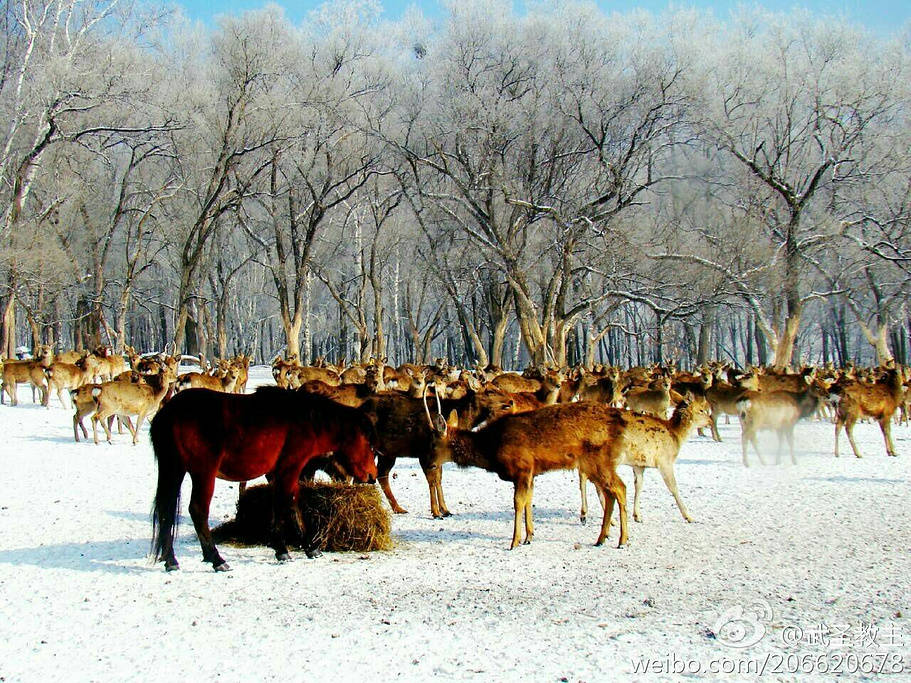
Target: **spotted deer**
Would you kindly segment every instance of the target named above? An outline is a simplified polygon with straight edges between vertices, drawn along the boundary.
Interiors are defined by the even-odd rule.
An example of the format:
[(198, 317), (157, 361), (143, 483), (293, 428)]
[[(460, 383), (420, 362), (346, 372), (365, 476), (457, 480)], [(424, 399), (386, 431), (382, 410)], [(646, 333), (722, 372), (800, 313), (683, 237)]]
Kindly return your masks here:
[[(688, 522), (693, 521), (680, 497), (674, 471), (674, 465), (683, 444), (696, 428), (707, 426), (711, 423), (711, 407), (705, 397), (689, 395), (677, 405), (671, 417), (667, 419), (652, 415), (621, 411), (610, 418), (617, 424), (620, 458), (617, 465), (628, 465), (633, 469), (635, 487), (633, 520), (641, 522), (639, 503), (645, 468), (657, 468), (666, 486), (672, 495), (684, 519)], [(587, 517), (587, 491), (585, 474), (580, 471), (579, 481), (582, 504), (580, 519), (584, 524)]]
[(897, 456), (891, 434), (891, 423), (897, 408), (903, 400), (904, 394), (901, 372), (896, 368), (887, 368), (882, 373), (879, 379), (871, 384), (855, 380), (851, 380), (833, 385), (830, 390), (830, 401), (835, 404), (835, 457), (839, 456), (839, 432), (843, 426), (856, 458), (862, 457), (856, 445), (853, 435), (854, 424), (862, 417), (871, 417), (877, 421), (883, 434), (887, 455)]

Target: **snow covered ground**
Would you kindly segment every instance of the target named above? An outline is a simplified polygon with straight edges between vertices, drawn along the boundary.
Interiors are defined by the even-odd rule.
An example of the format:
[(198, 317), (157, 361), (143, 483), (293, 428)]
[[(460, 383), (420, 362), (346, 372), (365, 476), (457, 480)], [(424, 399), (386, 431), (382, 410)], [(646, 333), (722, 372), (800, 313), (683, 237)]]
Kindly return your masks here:
[[(21, 388), (19, 407), (0, 407), (0, 607), (0, 681), (37, 681), (59, 676), (76, 681), (149, 680), (312, 680), (347, 674), (409, 680), (678, 680), (680, 674), (730, 673), (731, 679), (803, 680), (830, 673), (906, 672), (886, 680), (911, 679), (911, 427), (894, 428), (899, 458), (886, 458), (878, 427), (864, 423), (855, 429), (866, 458), (832, 457), (833, 425), (811, 421), (798, 426), (799, 464), (742, 467), (737, 423), (722, 427), (723, 444), (696, 437), (685, 445), (676, 468), (681, 494), (696, 522), (686, 525), (655, 470), (646, 472), (641, 524), (632, 524), (629, 547), (616, 549), (617, 528), (608, 546), (594, 548), (597, 524), (580, 525), (576, 479), (573, 472), (543, 474), (535, 483), (536, 540), (510, 552), (512, 486), (481, 470), (445, 469), (444, 486), (453, 518), (432, 520), (425, 481), (415, 461), (399, 460), (391, 486), (410, 514), (393, 517), (396, 549), (381, 554), (336, 554), (279, 565), (268, 548), (220, 548), (234, 571), (219, 575), (203, 562), (184, 504), (177, 551), (182, 570), (172, 574), (148, 562), (155, 467), (146, 427), (140, 445), (132, 447), (128, 433), (115, 437), (114, 445), (72, 442), (71, 412), (52, 398), (50, 410), (31, 404), (29, 390)], [(237, 485), (217, 482), (211, 517), (213, 525), (233, 516)], [(632, 501), (632, 472), (624, 467), (623, 475)], [(269, 370), (257, 368), (261, 382)]]

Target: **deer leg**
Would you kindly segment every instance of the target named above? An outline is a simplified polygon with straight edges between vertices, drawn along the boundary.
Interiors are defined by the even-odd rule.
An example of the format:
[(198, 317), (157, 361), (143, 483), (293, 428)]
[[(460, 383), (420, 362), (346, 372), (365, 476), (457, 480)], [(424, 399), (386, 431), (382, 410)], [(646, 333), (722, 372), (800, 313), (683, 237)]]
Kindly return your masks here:
[(641, 522), (641, 518), (639, 505), (640, 495), (643, 483), (644, 475), (644, 468), (633, 466), (634, 478), (634, 504), (633, 519), (637, 522)]
[(626, 492), (626, 485), (615, 471), (610, 473), (605, 477), (600, 474), (598, 483), (602, 489), (605, 497), (604, 516), (602, 520), (602, 527), (596, 545), (602, 545), (608, 534), (615, 500), (619, 506), (620, 526), (620, 536), (618, 547), (625, 545), (628, 541), (628, 524)]
[(610, 527), (610, 522), (613, 511), (615, 500), (613, 493), (606, 489), (604, 482), (600, 478), (595, 480), (596, 487), (603, 493), (605, 501), (601, 529), (595, 545), (599, 546), (603, 544), (608, 535)]
[(189, 511), (202, 549), (203, 561), (211, 563), (216, 571), (229, 571), (230, 568), (220, 555), (212, 540), (208, 521), (208, 517), (211, 500), (214, 490), (214, 477), (210, 478), (191, 474), (192, 484), (191, 498), (189, 506)]
[(140, 413), (137, 417), (135, 427), (131, 425), (130, 427), (130, 431), (132, 435), (132, 441), (133, 445), (137, 445), (138, 441), (138, 435), (141, 424), (144, 418), (144, 414)]
[(83, 434), (83, 438), (87, 439), (88, 437), (86, 428), (82, 421), (83, 414), (78, 411), (78, 408), (77, 411), (74, 415), (73, 420), (74, 437), (76, 442), (80, 442), (79, 435), (80, 428)]
[(748, 445), (750, 438), (750, 436), (746, 425), (742, 424), (741, 442), (742, 450), (742, 457), (743, 463), (745, 467), (749, 467), (748, 456), (747, 452), (748, 450)]
[(792, 462), (793, 466), (797, 464), (794, 447), (794, 435), (793, 433), (794, 425), (791, 425), (789, 429), (786, 432), (786, 436), (788, 443)]
[(445, 501), (442, 484), (442, 466), (438, 466), (437, 471), (438, 471), (436, 481), (438, 504), (443, 517), (447, 517), (452, 515), (447, 506)]
[(758, 446), (757, 436), (755, 430), (751, 435), (750, 442), (751, 442), (759, 460), (761, 465), (767, 465)]
[(529, 482), (528, 491), (525, 504), (525, 529), (526, 533), (525, 537), (524, 544), (530, 544), (533, 538), (534, 532), (534, 525), (533, 520), (532, 505), (534, 485), (534, 478), (532, 477)]
[(835, 423), (835, 435), (834, 456), (839, 458), (839, 433), (841, 429), (844, 425), (844, 421), (842, 416), (836, 408)]
[(713, 410), (711, 416), (711, 431), (713, 440), (717, 442), (721, 442), (722, 440), (718, 431), (717, 425), (718, 417), (717, 411)]
[(434, 465), (425, 466), (424, 463), (421, 463), (429, 489), (431, 513), (434, 518), (440, 518), (452, 515), (446, 508), (442, 493), (441, 478), (441, 467)]
[(98, 444), (97, 426), (100, 422), (105, 432), (108, 443), (111, 443), (111, 433), (106, 421), (99, 417), (99, 413), (96, 409), (96, 413), (92, 415), (93, 435), (94, 444)]
[(514, 484), (514, 531), (510, 549), (511, 550), (518, 546), (520, 542), (522, 522), (521, 519), (524, 515), (526, 508), (526, 504), (528, 493), (528, 478), (521, 474), (516, 480)]
[(580, 522), (585, 525), (587, 521), (587, 478), (580, 468), (578, 472), (578, 479), (580, 491), (581, 502), (580, 517)]
[(883, 434), (887, 452), (887, 455), (895, 457), (896, 455), (895, 449), (891, 434), (891, 416), (886, 416), (879, 420), (880, 427)]
[(659, 465), (658, 469), (668, 489), (672, 495), (685, 521), (692, 523), (693, 519), (689, 514), (680, 496), (672, 463), (667, 463)]
[[(608, 485), (618, 503), (620, 520), (620, 538), (618, 544), (618, 548), (628, 543), (628, 521), (627, 510), (626, 487), (623, 481), (616, 472), (613, 472), (611, 477), (608, 481)], [(610, 517), (608, 517), (608, 525), (610, 522)]]
[(396, 461), (396, 456), (379, 455), (377, 465), (378, 473), (378, 481), (383, 492), (392, 510), (396, 514), (404, 514), (408, 511), (401, 507), (395, 498), (389, 485), (389, 474)]
[(858, 449), (853, 436), (853, 429), (856, 422), (856, 418), (850, 415), (845, 417), (845, 431), (856, 458), (860, 458), (862, 457)]

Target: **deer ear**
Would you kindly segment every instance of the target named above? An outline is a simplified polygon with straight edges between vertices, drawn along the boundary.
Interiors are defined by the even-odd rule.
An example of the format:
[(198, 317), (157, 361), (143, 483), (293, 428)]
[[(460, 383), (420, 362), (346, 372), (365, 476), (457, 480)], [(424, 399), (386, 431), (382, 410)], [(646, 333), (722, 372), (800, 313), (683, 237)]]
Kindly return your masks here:
[(458, 416), (457, 412), (454, 408), (450, 413), (448, 419), (446, 423), (448, 428), (452, 429), (457, 428), (458, 424)]
[(436, 432), (441, 435), (445, 435), (448, 429), (447, 424), (443, 416), (438, 414), (434, 418), (433, 425)]

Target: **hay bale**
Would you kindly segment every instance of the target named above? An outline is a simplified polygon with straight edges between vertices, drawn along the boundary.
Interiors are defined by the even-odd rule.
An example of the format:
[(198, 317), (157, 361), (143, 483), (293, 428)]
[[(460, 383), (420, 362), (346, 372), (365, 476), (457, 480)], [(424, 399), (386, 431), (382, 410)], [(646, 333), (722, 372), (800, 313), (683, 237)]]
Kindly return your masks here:
[[(316, 543), (322, 551), (355, 551), (388, 550), (392, 548), (390, 516), (375, 486), (320, 482), (301, 482), (298, 503), (301, 520), (305, 528), (316, 528)], [(270, 483), (247, 488), (239, 500), (236, 518), (213, 529), (213, 540), (217, 543), (235, 543), (247, 545), (268, 545), (272, 513), (272, 492)]]

